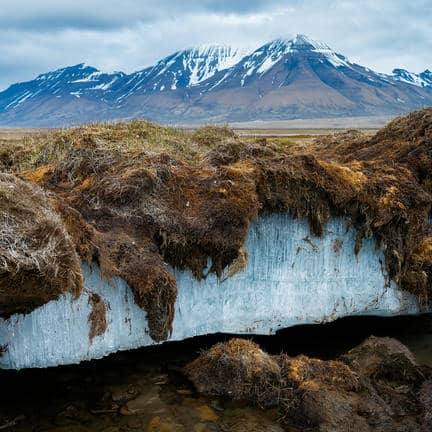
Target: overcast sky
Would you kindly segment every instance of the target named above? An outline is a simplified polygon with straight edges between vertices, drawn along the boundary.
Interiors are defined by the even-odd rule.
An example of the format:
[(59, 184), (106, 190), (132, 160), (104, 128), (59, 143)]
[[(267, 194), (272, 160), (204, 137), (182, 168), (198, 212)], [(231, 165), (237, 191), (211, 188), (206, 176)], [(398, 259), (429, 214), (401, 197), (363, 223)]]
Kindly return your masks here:
[(345, 55), (351, 60), (381, 72), (389, 72), (396, 66), (419, 72), (432, 67), (432, 0), (194, 0), (3, 0), (0, 9), (0, 89), (14, 82), (29, 80), (38, 74), (61, 67), (84, 62), (106, 71), (121, 70), (127, 72), (138, 70), (175, 51), (186, 47), (208, 43), (256, 46), (278, 37), (290, 37), (299, 32), (325, 42), (335, 50)]

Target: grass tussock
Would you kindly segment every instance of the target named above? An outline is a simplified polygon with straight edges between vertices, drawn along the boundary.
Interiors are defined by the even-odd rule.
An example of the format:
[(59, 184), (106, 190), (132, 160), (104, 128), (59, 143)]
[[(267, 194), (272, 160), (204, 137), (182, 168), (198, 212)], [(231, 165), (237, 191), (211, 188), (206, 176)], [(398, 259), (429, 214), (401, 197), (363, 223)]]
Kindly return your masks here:
[(222, 126), (208, 125), (198, 129), (193, 133), (192, 137), (192, 141), (195, 142), (204, 148), (206, 147), (209, 148), (213, 147), (222, 141), (226, 141), (232, 139), (236, 139), (237, 137), (236, 133), (228, 126)]
[(251, 221), (264, 212), (289, 212), (295, 217), (308, 219), (313, 236), (323, 235), (325, 225), (331, 216), (343, 216), (358, 230), (356, 252), (360, 254), (362, 238), (374, 237), (384, 250), (388, 274), (401, 288), (417, 294), (426, 305), (430, 299), (432, 275), (426, 238), (431, 236), (428, 221), (431, 205), (430, 189), (432, 168), (430, 129), (432, 122), (432, 108), (396, 120), (372, 138), (354, 131), (318, 139), (308, 146), (282, 146), (264, 139), (242, 140), (226, 127), (206, 127), (191, 134), (145, 122), (97, 124), (51, 132), (30, 139), (26, 144), (14, 142), (7, 149), (2, 143), (3, 170), (12, 172), (50, 192), (55, 208), (71, 238), (80, 257), (87, 262), (97, 261), (106, 277), (122, 276), (134, 291), (136, 302), (147, 312), (151, 336), (157, 341), (167, 338), (171, 330), (177, 291), (175, 280), (167, 265), (190, 269), (196, 278), (205, 278), (209, 272), (231, 275), (246, 266), (247, 256), (243, 248)]
[(60, 217), (56, 212), (50, 202), (50, 197), (40, 189), (9, 174), (0, 174), (0, 316), (5, 317), (15, 313), (23, 313), (54, 299), (66, 292), (71, 292), (76, 296), (80, 295), (82, 288), (82, 280), (79, 257), (75, 251), (74, 244), (66, 230)]
[[(419, 391), (428, 374), (418, 366), (412, 353), (399, 342), (393, 339), (372, 337), (337, 360), (325, 361), (304, 356), (270, 355), (264, 352), (254, 343), (247, 340), (235, 339), (215, 345), (186, 366), (185, 372), (200, 394), (225, 397), (237, 400), (244, 400), (260, 406), (278, 406), (280, 413), (280, 421), (289, 430), (300, 430), (378, 432), (392, 432), (396, 430), (419, 430), (425, 421), (430, 421), (430, 402), (423, 391), (419, 399)], [(426, 404), (429, 410), (424, 415), (419, 408)]]
[(281, 378), (281, 367), (277, 360), (263, 351), (253, 342), (240, 339), (232, 339), (227, 342), (217, 344), (207, 351), (203, 352), (200, 356), (186, 367), (185, 371), (200, 393), (212, 396), (227, 396), (236, 400), (245, 400), (265, 406), (277, 404), (277, 395), (275, 390)]

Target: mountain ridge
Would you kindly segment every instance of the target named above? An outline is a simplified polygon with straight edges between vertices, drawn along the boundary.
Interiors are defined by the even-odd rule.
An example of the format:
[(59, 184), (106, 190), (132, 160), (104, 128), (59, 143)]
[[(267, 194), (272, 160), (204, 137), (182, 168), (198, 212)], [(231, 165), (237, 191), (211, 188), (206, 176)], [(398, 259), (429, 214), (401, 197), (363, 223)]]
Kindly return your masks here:
[(83, 63), (38, 75), (34, 80), (14, 84), (0, 93), (0, 125), (11, 125), (54, 126), (95, 121), (144, 117), (151, 120), (168, 122), (207, 121), (248, 121), (252, 120), (387, 115), (397, 114), (432, 104), (432, 72), (413, 73), (396, 67), (392, 74), (383, 74), (351, 62), (343, 55), (334, 51), (326, 44), (300, 34), (291, 39), (278, 38), (250, 51), (224, 45), (210, 45), (178, 51), (160, 60), (154, 65), (130, 74), (121, 72), (105, 73)]

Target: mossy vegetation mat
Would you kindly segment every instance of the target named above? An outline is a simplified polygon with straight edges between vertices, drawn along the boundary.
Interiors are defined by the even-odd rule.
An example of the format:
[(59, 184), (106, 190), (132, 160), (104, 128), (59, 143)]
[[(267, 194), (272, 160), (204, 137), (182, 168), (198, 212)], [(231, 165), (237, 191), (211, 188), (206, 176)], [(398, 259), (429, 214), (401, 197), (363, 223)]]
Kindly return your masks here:
[(287, 212), (298, 218), (308, 218), (313, 236), (321, 236), (326, 222), (333, 216), (342, 216), (358, 230), (356, 252), (360, 253), (362, 240), (373, 236), (384, 249), (387, 274), (403, 289), (416, 294), (424, 306), (429, 304), (432, 281), (432, 237), (428, 220), (431, 208), (432, 176), (432, 109), (425, 109), (397, 119), (373, 136), (353, 131), (321, 137), (312, 142), (295, 142), (287, 145), (277, 139), (241, 139), (230, 128), (208, 126), (192, 133), (160, 126), (142, 121), (112, 124), (98, 124), (37, 134), (19, 141), (0, 142), (0, 216), (2, 223), (0, 234), (0, 315), (5, 316), (33, 309), (65, 292), (79, 295), (83, 283), (79, 261), (98, 262), (106, 278), (119, 276), (125, 279), (133, 291), (136, 303), (147, 312), (151, 337), (157, 341), (165, 340), (171, 332), (177, 291), (175, 279), (167, 265), (190, 270), (198, 280), (212, 271), (220, 277), (240, 271), (248, 260), (243, 246), (251, 223), (260, 213)]

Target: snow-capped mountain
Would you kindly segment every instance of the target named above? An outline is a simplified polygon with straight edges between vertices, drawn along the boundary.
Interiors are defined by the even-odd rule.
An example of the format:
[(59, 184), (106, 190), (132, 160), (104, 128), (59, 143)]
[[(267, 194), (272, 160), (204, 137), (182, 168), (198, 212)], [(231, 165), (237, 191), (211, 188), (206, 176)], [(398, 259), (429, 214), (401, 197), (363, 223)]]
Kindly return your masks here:
[(210, 78), (217, 72), (228, 68), (234, 65), (243, 58), (246, 53), (244, 49), (229, 47), (231, 46), (213, 45), (207, 45), (177, 52), (159, 61), (156, 65), (129, 75), (116, 86), (120, 90), (119, 102), (125, 99), (130, 95), (138, 93), (147, 93), (158, 91), (173, 90), (195, 86)]
[(49, 126), (99, 120), (144, 117), (152, 120), (175, 123), (195, 121), (225, 121), (377, 115), (394, 115), (432, 104), (432, 74), (429, 70), (416, 74), (397, 68), (391, 75), (378, 73), (350, 61), (343, 55), (334, 51), (326, 44), (298, 34), (294, 39), (277, 39), (251, 51), (225, 46), (208, 46), (179, 51), (140, 71), (127, 75), (121, 72), (109, 74), (83, 64), (61, 69), (41, 75), (30, 82), (15, 84), (0, 93), (0, 124), (38, 126)]
[(253, 81), (257, 78), (261, 78), (269, 71), (290, 54), (294, 55), (302, 53), (314, 54), (318, 54), (335, 66), (349, 66), (345, 57), (332, 51), (327, 45), (321, 42), (310, 39), (303, 35), (298, 35), (293, 39), (277, 39), (266, 44), (246, 56), (234, 67), (224, 72), (221, 79), (216, 78), (216, 85), (212, 89), (229, 81), (233, 81), (242, 87)]
[(0, 110), (4, 111), (17, 108), (25, 102), (29, 102), (46, 97), (54, 97), (58, 98), (67, 96), (77, 98), (84, 96), (97, 97), (103, 100), (113, 84), (126, 74), (119, 72), (111, 74), (103, 73), (94, 67), (88, 66), (83, 63), (73, 66), (67, 67), (39, 75), (34, 80), (27, 82), (14, 84), (0, 94)]
[(423, 72), (418, 74), (408, 71), (404, 69), (393, 69), (392, 76), (399, 81), (414, 85), (421, 87), (432, 87), (432, 72), (428, 69)]
[(394, 114), (432, 103), (432, 88), (420, 88), (387, 75), (377, 73), (367, 68), (349, 61), (345, 56), (334, 51), (326, 44), (311, 39), (303, 35), (298, 35), (292, 39), (278, 39), (262, 46), (242, 59), (238, 64), (227, 70), (218, 72), (215, 76), (203, 83), (203, 94), (187, 111), (188, 116), (198, 115), (210, 107), (214, 117), (242, 121), (250, 118), (261, 119), (270, 118), (275, 119), (371, 115)]

